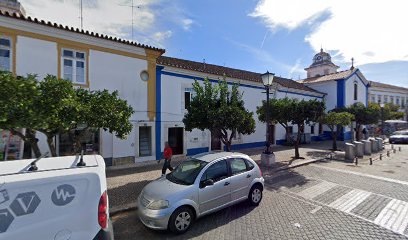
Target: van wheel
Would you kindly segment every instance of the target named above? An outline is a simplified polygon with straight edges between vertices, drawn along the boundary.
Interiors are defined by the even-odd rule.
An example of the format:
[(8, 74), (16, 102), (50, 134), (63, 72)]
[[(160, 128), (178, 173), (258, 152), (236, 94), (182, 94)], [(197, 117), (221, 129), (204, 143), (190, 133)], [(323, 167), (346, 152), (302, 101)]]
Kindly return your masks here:
[(252, 187), (249, 194), (248, 199), (251, 206), (258, 206), (260, 203), (262, 199), (262, 188), (258, 185), (256, 185)]
[(173, 212), (169, 220), (169, 228), (172, 232), (177, 234), (181, 234), (187, 231), (193, 223), (194, 221), (194, 215), (191, 209), (187, 207), (180, 207)]

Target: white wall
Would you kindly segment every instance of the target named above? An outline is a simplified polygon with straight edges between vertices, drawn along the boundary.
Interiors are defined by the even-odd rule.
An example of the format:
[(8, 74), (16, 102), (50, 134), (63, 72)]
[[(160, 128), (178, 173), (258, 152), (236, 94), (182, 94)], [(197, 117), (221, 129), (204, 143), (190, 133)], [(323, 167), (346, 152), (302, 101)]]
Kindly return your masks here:
[(308, 86), (320, 92), (326, 93), (327, 95), (325, 96), (326, 110), (327, 111), (334, 109), (336, 106), (337, 108), (337, 82), (335, 81), (326, 81), (324, 82), (312, 84), (305, 84)]
[[(186, 111), (184, 101), (184, 92), (185, 88), (192, 88), (193, 79), (177, 76), (170, 76), (162, 73), (161, 78), (161, 116), (162, 120), (161, 127), (161, 151), (163, 150), (164, 142), (167, 141), (167, 132), (169, 127), (179, 126), (180, 127), (184, 127), (182, 120)], [(242, 135), (240, 139), (234, 141), (233, 145), (237, 144), (254, 143), (261, 143), (265, 141), (266, 128), (265, 124), (258, 121), (258, 117), (256, 113), (256, 108), (262, 104), (262, 101), (266, 99), (265, 91), (262, 85), (241, 81), (239, 91), (243, 93), (243, 99), (245, 103), (245, 107), (254, 114), (253, 116), (256, 122), (255, 133), (248, 135)], [(209, 131), (202, 131), (195, 129), (191, 132), (185, 132), (185, 154), (187, 149), (210, 147), (211, 135)], [(283, 98), (285, 97), (309, 100), (315, 98), (297, 94), (277, 92), (277, 98)], [(276, 123), (275, 134), (275, 139), (280, 140), (285, 139), (285, 129), (280, 125)], [(202, 77), (199, 73), (189, 72), (189, 74), (197, 74), (197, 77)], [(259, 88), (243, 86), (246, 84), (250, 84)], [(316, 124), (315, 131), (315, 136), (318, 132), (318, 127)], [(310, 132), (310, 127), (305, 127), (306, 132)], [(235, 79), (226, 79), (230, 81), (239, 81)], [(170, 68), (170, 70), (165, 68), (164, 71), (172, 71)], [(217, 76), (210, 78), (213, 79), (217, 79)], [(298, 130), (294, 127), (294, 133)], [(288, 89), (282, 89), (286, 91)]]
[[(346, 90), (345, 93), (346, 98), (345, 105), (348, 106), (358, 102), (360, 102), (366, 105), (367, 99), (367, 91), (366, 87), (362, 81), (361, 81), (357, 75), (358, 74), (353, 74), (350, 78), (346, 80), (345, 87)], [(357, 100), (354, 100), (354, 84), (357, 83), (358, 91), (358, 96)]]
[(57, 50), (57, 44), (54, 42), (45, 41), (21, 36), (17, 36), (16, 55), (16, 70), (17, 75), (37, 74), (39, 80), (43, 79), (47, 74), (57, 75), (58, 69), (57, 59), (58, 55)]

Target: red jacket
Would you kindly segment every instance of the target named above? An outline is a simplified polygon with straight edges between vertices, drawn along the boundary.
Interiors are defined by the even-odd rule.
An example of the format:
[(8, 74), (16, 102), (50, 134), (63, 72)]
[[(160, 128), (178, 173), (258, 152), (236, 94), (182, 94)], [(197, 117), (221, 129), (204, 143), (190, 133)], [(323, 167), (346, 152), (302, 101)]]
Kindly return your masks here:
[(170, 159), (171, 158), (173, 153), (172, 154), (172, 150), (170, 146), (169, 148), (165, 148), (164, 151), (164, 158), (166, 159)]

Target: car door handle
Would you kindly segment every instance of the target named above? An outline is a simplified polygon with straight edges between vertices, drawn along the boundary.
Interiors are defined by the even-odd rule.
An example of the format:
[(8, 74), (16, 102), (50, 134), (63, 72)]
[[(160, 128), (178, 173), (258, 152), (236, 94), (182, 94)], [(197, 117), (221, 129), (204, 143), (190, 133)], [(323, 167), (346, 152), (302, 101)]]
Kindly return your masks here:
[(224, 186), (228, 186), (230, 183), (231, 182), (226, 182), (225, 181)]
[(249, 174), (245, 177), (250, 178), (251, 176), (251, 174)]

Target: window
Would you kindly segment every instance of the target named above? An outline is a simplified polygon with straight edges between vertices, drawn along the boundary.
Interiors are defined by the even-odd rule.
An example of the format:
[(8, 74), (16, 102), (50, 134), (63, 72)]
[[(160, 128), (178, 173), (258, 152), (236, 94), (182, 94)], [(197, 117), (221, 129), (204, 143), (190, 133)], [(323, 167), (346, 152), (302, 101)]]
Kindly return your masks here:
[(74, 136), (82, 135), (81, 142), (81, 148), (84, 150), (85, 154), (99, 154), (99, 140), (100, 138), (99, 134), (99, 130), (81, 130), (77, 129), (79, 130), (74, 130), (69, 133), (64, 133), (59, 135), (59, 156), (74, 155), (78, 153), (74, 149)]
[(184, 95), (185, 105), (185, 109), (188, 109), (186, 108), (190, 105), (191, 99), (191, 92), (185, 91)]
[(384, 95), (384, 103), (388, 103), (388, 96)]
[(190, 104), (193, 97), (193, 95), (194, 89), (192, 88), (185, 88), (184, 91), (184, 108), (187, 109), (187, 108)]
[(354, 85), (354, 100), (358, 100), (358, 83), (355, 82)]
[(293, 132), (293, 126), (289, 126), (288, 128), (287, 126), (287, 130), (288, 134), (292, 134)]
[(378, 103), (380, 104), (382, 101), (382, 95), (378, 95)]
[(401, 107), (405, 107), (405, 99), (403, 96), (401, 99)]
[(400, 98), (398, 97), (396, 97), (396, 104), (399, 105), (400, 105)]
[(240, 173), (248, 171), (247, 170), (247, 166), (244, 159), (239, 159), (239, 158), (237, 159), (230, 159), (230, 163), (232, 175), (236, 175)]
[(253, 165), (250, 161), (246, 160), (247, 165), (247, 169), (250, 170), (251, 170), (255, 167), (254, 164)]
[(7, 71), (11, 71), (11, 60), (12, 58), (11, 39), (3, 36), (4, 37), (0, 37), (0, 70)]
[(371, 95), (371, 102), (375, 103), (376, 102), (375, 99), (375, 95)]
[(390, 96), (390, 101), (393, 105), (394, 103), (394, 96)]
[(311, 125), (310, 128), (310, 130), (311, 134), (315, 134), (315, 125)]
[(139, 157), (151, 156), (152, 154), (152, 150), (151, 131), (151, 127), (149, 126), (142, 126), (144, 127), (139, 127)]
[(222, 160), (215, 163), (208, 168), (203, 175), (201, 179), (201, 182), (211, 179), (215, 182), (219, 181), (228, 177), (228, 173), (227, 162), (226, 160)]
[(85, 78), (86, 70), (86, 64), (85, 53), (83, 52), (76, 51), (67, 49), (63, 49), (62, 52), (62, 58), (63, 70), (62, 72), (63, 78), (72, 81), (73, 83), (82, 84), (86, 84), (86, 76)]

